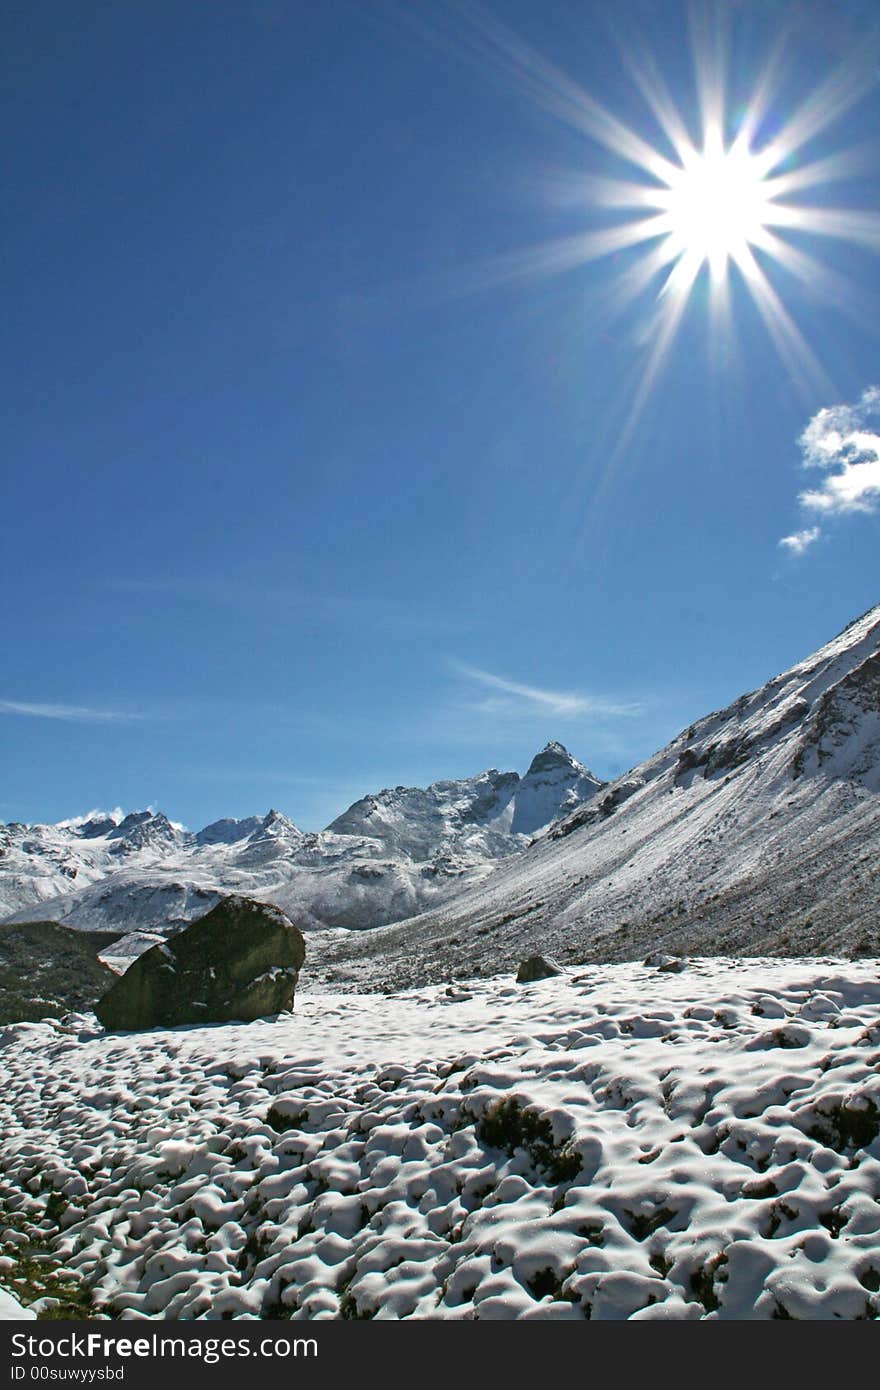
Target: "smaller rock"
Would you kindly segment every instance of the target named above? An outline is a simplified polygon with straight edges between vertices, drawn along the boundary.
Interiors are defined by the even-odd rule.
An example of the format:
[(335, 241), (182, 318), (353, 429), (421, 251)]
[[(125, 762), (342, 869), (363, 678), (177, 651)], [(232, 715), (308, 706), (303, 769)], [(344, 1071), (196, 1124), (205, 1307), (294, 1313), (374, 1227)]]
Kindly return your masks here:
[(453, 1002), (460, 1002), (470, 1000), (473, 996), (468, 990), (453, 983), (446, 987), (444, 992), (446, 997)]
[(648, 955), (642, 963), (647, 967), (655, 967), (659, 972), (672, 973), (679, 973), (687, 969), (687, 961), (681, 958), (661, 952), (653, 952)]
[(562, 967), (552, 960), (539, 955), (524, 958), (519, 964), (516, 977), (516, 983), (528, 983), (564, 974)]

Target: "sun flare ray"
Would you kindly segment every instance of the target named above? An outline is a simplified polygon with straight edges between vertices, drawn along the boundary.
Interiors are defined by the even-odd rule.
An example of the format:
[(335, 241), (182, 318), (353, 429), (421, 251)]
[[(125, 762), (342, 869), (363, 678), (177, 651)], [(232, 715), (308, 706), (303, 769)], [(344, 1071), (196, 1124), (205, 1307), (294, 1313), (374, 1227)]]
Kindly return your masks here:
[(750, 246), (745, 245), (739, 249), (736, 261), (757, 308), (780, 356), (795, 381), (805, 394), (818, 390), (822, 393), (833, 393), (833, 385), (829, 377), (789, 313), (765, 272), (756, 259)]

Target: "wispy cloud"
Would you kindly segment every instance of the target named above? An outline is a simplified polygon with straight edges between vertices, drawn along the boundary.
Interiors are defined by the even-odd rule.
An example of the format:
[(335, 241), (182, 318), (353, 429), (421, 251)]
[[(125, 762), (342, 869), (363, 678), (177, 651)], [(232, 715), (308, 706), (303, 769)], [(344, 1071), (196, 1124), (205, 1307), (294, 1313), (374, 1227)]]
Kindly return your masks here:
[[(857, 403), (837, 405), (820, 410), (810, 421), (799, 440), (804, 468), (822, 470), (824, 474), (818, 485), (801, 492), (798, 499), (803, 510), (823, 518), (857, 512), (870, 513), (880, 509), (880, 435), (876, 426), (880, 418), (880, 387), (873, 386), (866, 389)], [(818, 524), (781, 539), (780, 544), (801, 555), (822, 533)]]
[(473, 625), (461, 616), (431, 609), (409, 599), (380, 594), (319, 591), (303, 586), (243, 577), (182, 575), (174, 577), (118, 578), (102, 581), (104, 587), (123, 594), (169, 596), (176, 600), (200, 602), (229, 609), (231, 605), (248, 611), (255, 601), (265, 604), (271, 601), (273, 612), (299, 622), (303, 620), (340, 627), (370, 628), (396, 636), (447, 635), (456, 634)]
[(76, 722), (97, 723), (122, 723), (141, 719), (141, 715), (127, 712), (63, 704), (6, 700), (0, 700), (0, 714)]
[(821, 531), (819, 526), (813, 526), (781, 538), (778, 545), (786, 548), (795, 554), (801, 554), (820, 537)]
[(455, 661), (450, 664), (456, 673), (474, 683), (497, 693), (496, 697), (483, 701), (481, 707), (488, 712), (517, 709), (532, 713), (540, 712), (560, 717), (595, 715), (608, 715), (615, 716), (639, 714), (643, 708), (638, 703), (624, 703), (581, 692), (552, 690), (518, 682), (482, 669)]

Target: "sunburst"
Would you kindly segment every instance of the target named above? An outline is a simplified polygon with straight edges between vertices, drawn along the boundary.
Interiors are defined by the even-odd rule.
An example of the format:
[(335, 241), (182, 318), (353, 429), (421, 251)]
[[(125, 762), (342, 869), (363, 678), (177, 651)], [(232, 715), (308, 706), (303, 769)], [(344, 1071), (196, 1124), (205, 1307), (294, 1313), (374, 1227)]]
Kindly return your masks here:
[(467, 6), (467, 40), (459, 29), (458, 52), (571, 126), (638, 172), (636, 180), (591, 177), (587, 169), (566, 179), (568, 198), (574, 193), (587, 213), (601, 213), (607, 225), (500, 257), (483, 267), (482, 284), (571, 270), (628, 250), (628, 268), (614, 279), (617, 302), (621, 308), (647, 294), (653, 306), (644, 335), (649, 347), (634, 408), (644, 399), (671, 351), (693, 289), (701, 275), (707, 276), (709, 311), (720, 334), (731, 325), (733, 272), (747, 288), (793, 380), (806, 389), (828, 384), (822, 367), (784, 301), (771, 273), (776, 265), (842, 307), (856, 308), (854, 289), (819, 257), (803, 249), (802, 237), (834, 238), (880, 251), (880, 215), (869, 210), (794, 202), (801, 192), (850, 178), (876, 162), (876, 151), (845, 151), (798, 165), (797, 158), (810, 141), (877, 85), (872, 63), (849, 62), (828, 76), (780, 125), (771, 142), (759, 137), (774, 91), (774, 62), (759, 76), (732, 138), (726, 137), (733, 125), (725, 93), (725, 46), (721, 29), (696, 25), (692, 35), (700, 133), (694, 140), (653, 59), (645, 52), (624, 54), (635, 85), (653, 114), (661, 138), (653, 140), (619, 118), (483, 8)]

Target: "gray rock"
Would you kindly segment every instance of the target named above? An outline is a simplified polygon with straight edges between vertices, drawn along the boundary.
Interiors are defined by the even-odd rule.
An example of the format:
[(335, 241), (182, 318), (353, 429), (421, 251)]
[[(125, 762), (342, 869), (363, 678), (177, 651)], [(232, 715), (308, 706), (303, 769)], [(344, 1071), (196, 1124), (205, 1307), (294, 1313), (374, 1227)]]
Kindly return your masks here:
[(99, 1019), (109, 1030), (137, 1030), (186, 1024), (237, 1021), (246, 1022), (291, 1008), (299, 972), (305, 957), (305, 944), (300, 930), (275, 906), (235, 895), (224, 898), (208, 913), (165, 942), (140, 955), (94, 1008)]
[(685, 959), (661, 952), (653, 952), (646, 957), (643, 964), (648, 967), (652, 967), (663, 973), (680, 973), (688, 967)]
[(563, 974), (563, 969), (556, 962), (539, 955), (534, 955), (519, 962), (516, 978), (516, 983), (527, 983)]

